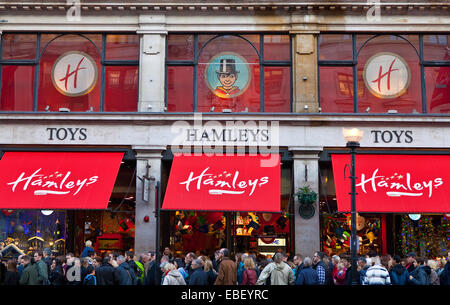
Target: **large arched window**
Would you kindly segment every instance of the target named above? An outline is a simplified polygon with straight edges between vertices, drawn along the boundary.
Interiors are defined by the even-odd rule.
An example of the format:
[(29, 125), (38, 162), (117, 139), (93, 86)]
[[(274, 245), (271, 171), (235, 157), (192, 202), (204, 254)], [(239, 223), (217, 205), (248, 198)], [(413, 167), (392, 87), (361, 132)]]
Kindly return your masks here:
[(450, 113), (450, 43), (448, 35), (382, 35), (360, 34), (324, 34), (319, 36), (319, 101), (322, 112), (327, 113), (399, 113), (408, 114), (431, 113)]
[(138, 35), (118, 34), (25, 34), (8, 33), (1, 36), (0, 53), (0, 111), (44, 111), (57, 112), (64, 111), (81, 112), (90, 111), (97, 112), (101, 111), (112, 112), (137, 112), (138, 92), (138, 75), (139, 39)]
[(258, 34), (240, 35), (197, 35), (173, 34), (168, 36), (166, 99), (167, 110), (173, 112), (291, 112), (291, 43), (289, 35), (262, 35)]

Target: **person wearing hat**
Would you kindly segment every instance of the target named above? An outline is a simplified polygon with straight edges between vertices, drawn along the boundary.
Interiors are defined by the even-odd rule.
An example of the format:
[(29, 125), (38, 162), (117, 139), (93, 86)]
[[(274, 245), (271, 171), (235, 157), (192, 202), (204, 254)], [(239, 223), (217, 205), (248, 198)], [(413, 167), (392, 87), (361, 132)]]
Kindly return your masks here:
[(219, 97), (225, 98), (229, 98), (234, 96), (240, 92), (240, 88), (234, 85), (238, 79), (238, 75), (239, 71), (236, 70), (236, 66), (235, 59), (229, 58), (220, 59), (219, 70), (216, 71), (219, 81), (222, 85), (216, 87), (215, 92)]
[(411, 252), (407, 254), (407, 265), (405, 266), (408, 272), (409, 273), (410, 273), (415, 269), (414, 262), (416, 258), (416, 254), (413, 252)]

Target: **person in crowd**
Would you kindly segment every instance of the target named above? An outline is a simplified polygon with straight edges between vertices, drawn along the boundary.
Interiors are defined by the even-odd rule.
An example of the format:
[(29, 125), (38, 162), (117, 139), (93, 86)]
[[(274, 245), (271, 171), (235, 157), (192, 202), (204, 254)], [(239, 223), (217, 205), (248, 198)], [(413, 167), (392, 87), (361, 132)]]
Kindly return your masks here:
[(295, 269), (293, 269), (294, 273), (294, 276), (296, 279), (300, 271), (303, 267), (303, 256), (300, 254), (298, 253), (294, 255), (293, 260), (292, 260), (295, 266)]
[(17, 269), (19, 276), (20, 277), (21, 277), (24, 267), (22, 259), (25, 256), (23, 255), (19, 255), (17, 262), (18, 266), (17, 264)]
[(439, 278), (441, 277), (442, 272), (444, 269), (446, 262), (445, 258), (442, 258), (437, 261), (437, 267), (436, 271)]
[(87, 274), (83, 280), (83, 285), (97, 285), (97, 279), (95, 275), (95, 270), (94, 266), (90, 264), (87, 268), (86, 273), (87, 271)]
[[(371, 263), (367, 263), (369, 259), (363, 256), (360, 256), (357, 261), (358, 268), (359, 274), (359, 281), (360, 285), (366, 285), (365, 280), (366, 273), (368, 269), (371, 265)], [(349, 286), (348, 282), (347, 283)]]
[(149, 253), (148, 270), (144, 281), (144, 285), (158, 285), (158, 284), (161, 279), (160, 274), (156, 265), (156, 253), (150, 252)]
[(50, 285), (50, 282), (48, 278), (48, 267), (46, 263), (42, 260), (43, 254), (39, 251), (35, 251), (34, 254), (35, 267), (38, 273), (38, 280), (41, 285)]
[(66, 259), (65, 274), (66, 280), (69, 285), (77, 285), (81, 283), (81, 263), (80, 259), (75, 257), (72, 253), (67, 253), (66, 255)]
[(414, 264), (414, 262), (416, 258), (416, 254), (413, 252), (409, 252), (407, 255), (407, 265), (405, 266), (408, 272), (409, 273), (410, 273), (415, 269)]
[(325, 265), (323, 261), (322, 260), (324, 256), (323, 252), (314, 252), (313, 259), (313, 267), (316, 271), (318, 275), (319, 281), (319, 285), (330, 285), (332, 281), (332, 278), (329, 266)]
[(186, 283), (183, 277), (174, 264), (168, 263), (164, 265), (164, 274), (165, 272), (164, 280), (162, 285), (186, 285)]
[(24, 269), (22, 273), (22, 275), (19, 281), (20, 286), (21, 285), (39, 285), (38, 274), (37, 270), (34, 265), (31, 264), (31, 259), (28, 255), (24, 255), (22, 259), (24, 265)]
[(409, 273), (409, 284), (414, 285), (429, 285), (429, 276), (431, 273), (431, 268), (425, 265), (425, 259), (421, 257), (417, 257), (413, 262), (414, 267), (413, 271)]
[(237, 284), (240, 285), (242, 281), (242, 276), (244, 269), (244, 261), (243, 263), (244, 258), (244, 254), (239, 252), (235, 254), (235, 260), (237, 267)]
[(92, 261), (89, 257), (85, 257), (81, 259), (80, 277), (80, 283), (78, 284), (82, 284), (84, 279), (88, 274), (88, 267), (91, 266), (92, 266)]
[(244, 266), (244, 270), (242, 276), (242, 280), (241, 285), (255, 285), (257, 281), (258, 277), (255, 264), (253, 259), (250, 257), (246, 257), (243, 262)]
[(365, 280), (364, 280), (367, 285), (390, 285), (391, 283), (389, 273), (386, 268), (381, 265), (381, 262), (379, 256), (373, 256), (371, 259), (373, 265), (370, 267), (368, 269), (365, 276)]
[(214, 283), (216, 279), (218, 274), (217, 273), (214, 269), (211, 261), (208, 256), (207, 256), (204, 255), (199, 258), (202, 260), (203, 264), (203, 268), (206, 273), (207, 273), (208, 279), (208, 285), (214, 285)]
[(391, 283), (393, 285), (406, 285), (409, 277), (409, 273), (405, 267), (401, 263), (401, 259), (398, 255), (394, 255), (393, 259), (394, 263), (394, 264), (390, 271)]
[(119, 266), (115, 269), (114, 278), (116, 281), (116, 285), (136, 285), (137, 283), (137, 278), (134, 273), (130, 266), (126, 261), (125, 257), (121, 255), (120, 254), (117, 258), (117, 262)]
[(171, 247), (165, 247), (164, 251), (163, 252), (163, 256), (167, 256), (169, 258), (169, 262), (173, 262), (174, 258), (173, 254), (170, 248)]
[(197, 257), (196, 254), (192, 252), (190, 252), (186, 254), (185, 259), (185, 266), (184, 268), (186, 272), (188, 275), (188, 281), (191, 274), (192, 274), (193, 270), (191, 265), (193, 260), (198, 258)]
[(49, 274), (50, 268), (53, 262), (52, 253), (51, 249), (49, 248), (44, 248), (43, 252), (43, 256), (42, 260), (46, 263), (47, 267), (47, 270)]
[(450, 250), (448, 251), (447, 252), (447, 262), (444, 266), (440, 276), (440, 284), (443, 285), (450, 285)]
[(334, 285), (343, 285), (345, 284), (346, 274), (347, 269), (342, 261), (339, 261), (336, 266), (336, 272), (334, 273), (333, 278)]
[(146, 273), (145, 266), (147, 264), (148, 260), (148, 255), (145, 253), (141, 253), (139, 256), (139, 260), (137, 261), (135, 261), (135, 263), (137, 267), (138, 273), (137, 273), (139, 280), (139, 284), (142, 285), (143, 285), (145, 281), (145, 277)]
[(237, 267), (235, 263), (229, 257), (229, 250), (226, 248), (222, 248), (219, 252), (218, 260), (219, 264), (219, 268), (218, 275), (214, 284), (215, 285), (237, 285)]
[(62, 263), (59, 258), (54, 258), (50, 267), (49, 276), (49, 280), (52, 286), (53, 285), (65, 285), (65, 281), (64, 272), (62, 267)]
[(95, 273), (97, 280), (97, 285), (103, 286), (108, 285), (114, 285), (115, 281), (114, 276), (115, 272), (115, 268), (113, 267), (111, 263), (112, 257), (110, 256), (105, 256), (105, 257), (101, 266), (96, 268), (96, 272)]
[[(130, 251), (126, 251), (125, 254), (125, 258), (127, 263), (129, 264), (130, 268), (136, 276), (138, 278), (139, 278), (141, 269), (139, 271), (138, 265), (135, 260), (134, 257), (134, 252)], [(142, 270), (143, 272), (143, 269)]]
[(273, 258), (273, 262), (268, 264), (263, 270), (257, 280), (257, 285), (263, 285), (266, 281), (266, 279), (270, 276), (271, 280), (270, 281), (271, 285), (293, 285), (295, 282), (292, 270), (283, 260), (284, 257), (282, 253), (276, 253)]
[(338, 270), (337, 266), (341, 259), (340, 258), (338, 255), (333, 255), (331, 258), (332, 266), (333, 264), (332, 274), (332, 278), (334, 279)]
[(426, 265), (430, 268), (430, 272), (429, 283), (431, 285), (440, 285), (440, 281), (438, 276), (437, 273), (437, 262), (434, 260), (430, 259), (425, 261)]
[(85, 243), (85, 247), (82, 252), (81, 254), (81, 258), (83, 258), (88, 257), (90, 253), (95, 252), (95, 251), (92, 247), (92, 242), (89, 240), (88, 239)]
[(198, 259), (194, 259), (191, 263), (192, 270), (193, 270), (190, 277), (189, 278), (189, 285), (208, 285), (208, 277), (207, 273), (203, 270), (203, 264), (202, 260), (197, 258)]
[(312, 259), (309, 257), (305, 257), (303, 260), (303, 266), (299, 273), (298, 274), (295, 283), (297, 285), (317, 285), (319, 284), (319, 280), (317, 272), (312, 267)]
[(7, 261), (7, 266), (4, 281), (4, 285), (10, 286), (13, 285), (18, 285), (19, 283), (20, 278), (19, 274), (17, 270), (17, 264), (15, 260), (13, 259), (11, 259)]

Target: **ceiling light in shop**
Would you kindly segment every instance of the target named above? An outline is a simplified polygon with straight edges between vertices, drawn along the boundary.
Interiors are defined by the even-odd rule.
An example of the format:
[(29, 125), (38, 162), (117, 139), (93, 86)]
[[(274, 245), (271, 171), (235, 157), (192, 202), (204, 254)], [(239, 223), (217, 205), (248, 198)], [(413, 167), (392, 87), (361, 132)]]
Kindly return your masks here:
[(41, 213), (46, 216), (52, 215), (51, 214), (55, 211), (52, 210), (41, 210)]
[(421, 218), (421, 214), (409, 214), (409, 216), (408, 214), (409, 218), (415, 221), (419, 220)]

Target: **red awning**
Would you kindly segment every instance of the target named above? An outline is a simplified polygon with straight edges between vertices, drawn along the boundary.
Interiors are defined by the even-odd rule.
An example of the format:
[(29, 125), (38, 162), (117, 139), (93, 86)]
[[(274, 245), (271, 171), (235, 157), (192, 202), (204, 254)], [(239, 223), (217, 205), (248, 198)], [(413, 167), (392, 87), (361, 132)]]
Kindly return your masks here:
[(106, 209), (117, 175), (123, 156), (123, 152), (107, 152), (103, 153), (93, 152), (6, 152), (0, 161), (0, 209)]
[[(450, 155), (356, 155), (355, 163), (356, 173), (356, 212), (399, 213), (450, 213)], [(350, 174), (350, 156), (346, 154), (332, 154), (332, 162), (338, 208), (342, 212), (349, 212), (351, 208), (350, 204), (351, 197), (349, 193), (351, 189)]]
[(162, 209), (175, 210), (240, 211), (255, 211), (280, 212), (280, 155), (263, 156), (259, 155), (236, 155), (208, 156), (203, 154), (199, 156), (195, 155), (175, 155), (163, 204)]

